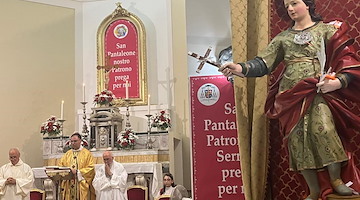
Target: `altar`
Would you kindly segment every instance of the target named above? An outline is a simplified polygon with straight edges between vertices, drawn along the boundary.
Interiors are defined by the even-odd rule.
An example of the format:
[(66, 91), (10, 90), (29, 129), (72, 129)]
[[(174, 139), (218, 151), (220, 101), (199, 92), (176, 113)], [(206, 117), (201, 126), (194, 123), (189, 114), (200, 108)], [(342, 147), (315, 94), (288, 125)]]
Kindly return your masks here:
[[(114, 157), (114, 160), (123, 164), (126, 163), (137, 163), (150, 162), (163, 163), (165, 164), (169, 162), (169, 150), (164, 150), (155, 148), (153, 149), (143, 149), (125, 150), (121, 150), (111, 151)], [(56, 153), (58, 154), (43, 155), (44, 162), (44, 166), (57, 166), (61, 158), (64, 153)], [(94, 151), (96, 152), (91, 152), (94, 158), (94, 163), (97, 164), (103, 164), (102, 155), (104, 151)]]
[[(94, 158), (94, 164), (95, 170), (104, 163), (102, 156), (105, 151), (111, 151), (115, 161), (120, 162), (128, 173), (127, 188), (136, 185), (144, 186), (148, 188), (149, 199), (152, 200), (157, 196), (162, 186), (162, 179), (163, 173), (167, 173), (171, 171), (177, 178), (177, 183), (182, 183), (182, 140), (180, 135), (173, 133), (169, 134), (167, 130), (162, 130), (152, 131), (150, 120), (151, 115), (147, 115), (148, 119), (148, 131), (144, 132), (137, 132), (132, 130), (129, 118), (129, 104), (126, 105), (126, 124), (124, 130), (120, 129), (122, 126), (122, 119), (119, 108), (113, 107), (100, 107), (92, 108), (92, 113), (90, 116), (90, 132), (87, 131), (86, 116), (84, 113), (83, 120), (82, 143), (83, 147), (89, 149)], [(71, 148), (70, 137), (61, 135), (56, 137), (43, 137), (43, 167), (33, 169), (36, 180), (36, 187), (40, 189), (45, 189), (46, 197), (47, 200), (52, 200), (54, 196), (58, 197), (59, 194), (54, 193), (54, 185), (59, 185), (56, 181), (49, 179), (49, 174), (45, 173), (46, 167), (57, 169), (60, 161), (65, 152)], [(128, 138), (133, 137), (131, 141)], [(61, 187), (56, 190), (60, 191)], [(124, 142), (124, 138), (128, 139)], [(163, 110), (162, 115), (165, 115)]]
[[(128, 174), (127, 187), (134, 185), (138, 185), (145, 184), (149, 189), (149, 199), (151, 200), (155, 198), (162, 186), (162, 174), (170, 171), (170, 159), (169, 146), (174, 146), (168, 143), (172, 141), (172, 140), (167, 131), (156, 131), (149, 134), (147, 132), (137, 133), (138, 138), (134, 149), (128, 150), (123, 149), (111, 151), (115, 161), (122, 163)], [(59, 150), (63, 144), (67, 144), (68, 137), (63, 138), (44, 138), (43, 143), (44, 144), (43, 153), (44, 166), (57, 166), (64, 153)], [(47, 189), (39, 183), (39, 179), (43, 181), (48, 178), (45, 172), (45, 167), (33, 168), (34, 173), (37, 183), (37, 187), (41, 189)], [(95, 169), (103, 163), (102, 155), (104, 150), (92, 151), (91, 152), (94, 158)], [(153, 148), (149, 149), (146, 148), (146, 142), (149, 136), (151, 139)], [(142, 177), (142, 182), (137, 179), (138, 176)]]
[[(151, 194), (149, 199), (154, 199), (158, 193), (162, 186), (162, 164), (155, 162), (145, 162), (141, 163), (123, 163), (123, 165), (128, 174), (127, 187), (129, 187), (135, 184), (135, 179), (137, 175), (141, 174), (145, 179), (148, 183), (147, 187), (149, 188), (149, 194)], [(36, 187), (52, 192), (51, 196), (56, 196), (53, 186), (48, 179), (48, 175), (45, 172), (46, 167), (42, 167), (38, 168), (33, 168), (34, 176), (36, 180)], [(100, 164), (95, 164), (95, 170), (102, 165)], [(41, 181), (45, 181), (43, 186), (41, 186)], [(46, 199), (51, 199), (50, 197)]]

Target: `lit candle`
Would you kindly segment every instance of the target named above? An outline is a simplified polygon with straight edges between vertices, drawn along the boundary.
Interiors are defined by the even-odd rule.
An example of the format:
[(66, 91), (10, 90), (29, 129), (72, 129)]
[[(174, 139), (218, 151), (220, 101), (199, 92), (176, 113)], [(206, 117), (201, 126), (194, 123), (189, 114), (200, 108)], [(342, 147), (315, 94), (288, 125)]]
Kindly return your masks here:
[(129, 83), (127, 79), (126, 82), (125, 88), (126, 96), (125, 98), (128, 99), (129, 97)]
[(64, 111), (64, 100), (62, 100), (61, 105), (61, 118), (59, 119), (63, 119)]
[(83, 98), (82, 102), (85, 102), (85, 83), (83, 83), (83, 85), (82, 89), (83, 93), (82, 92), (83, 96), (82, 94)]
[(150, 116), (150, 93), (148, 96), (148, 113)]

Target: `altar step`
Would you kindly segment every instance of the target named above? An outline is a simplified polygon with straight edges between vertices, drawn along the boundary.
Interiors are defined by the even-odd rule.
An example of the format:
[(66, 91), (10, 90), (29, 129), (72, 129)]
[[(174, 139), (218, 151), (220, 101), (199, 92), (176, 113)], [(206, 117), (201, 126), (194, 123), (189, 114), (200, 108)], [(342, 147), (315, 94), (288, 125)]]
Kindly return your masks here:
[(360, 195), (344, 196), (340, 196), (335, 194), (331, 194), (327, 196), (327, 200), (360, 200)]

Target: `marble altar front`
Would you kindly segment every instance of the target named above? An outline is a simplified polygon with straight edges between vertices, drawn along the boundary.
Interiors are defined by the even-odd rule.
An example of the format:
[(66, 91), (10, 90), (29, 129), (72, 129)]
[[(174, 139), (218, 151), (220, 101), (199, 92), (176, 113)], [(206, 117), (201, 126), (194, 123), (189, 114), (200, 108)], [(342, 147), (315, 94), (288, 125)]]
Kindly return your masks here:
[[(150, 200), (154, 199), (158, 193), (162, 185), (162, 174), (169, 171), (170, 162), (169, 145), (169, 135), (167, 131), (160, 132), (152, 132), (148, 135), (148, 133), (137, 133), (138, 138), (134, 150), (113, 150), (111, 151), (116, 161), (122, 163), (129, 175), (128, 178), (128, 186), (142, 183), (136, 182), (138, 177), (142, 177), (142, 179), (146, 181), (146, 185), (149, 189), (150, 195)], [(60, 150), (69, 138), (44, 138), (43, 146), (43, 154), (44, 166), (57, 166), (64, 153)], [(100, 150), (91, 152), (94, 157), (95, 167), (97, 167), (103, 163), (102, 155), (105, 150)], [(46, 180), (49, 177), (44, 173), (45, 167), (40, 168), (33, 168), (36, 179)], [(148, 136), (150, 136), (153, 148), (151, 149), (146, 149), (146, 143)], [(46, 183), (47, 187), (51, 187), (49, 182), (48, 180), (43, 182)], [(45, 189), (52, 192), (51, 188)], [(42, 188), (38, 189), (44, 189), (45, 184)], [(52, 195), (56, 197), (56, 194)]]
[[(152, 162), (142, 162), (140, 163), (123, 163), (123, 165), (128, 174), (127, 187), (131, 186), (139, 183), (136, 183), (136, 177), (140, 175), (144, 177), (146, 181), (146, 185), (149, 189), (151, 195), (149, 199), (154, 199), (158, 193), (162, 186), (162, 170), (163, 166), (162, 163)], [(39, 180), (43, 180), (44, 186), (36, 185), (41, 189), (45, 189), (47, 196), (52, 198), (45, 198), (48, 200), (52, 200), (57, 194), (54, 193), (54, 186), (48, 178), (48, 176), (45, 172), (46, 167), (42, 167), (38, 168), (33, 168), (34, 176), (37, 182), (39, 182)], [(95, 164), (95, 169), (102, 165), (100, 164)]]
[[(146, 150), (148, 149), (137, 149), (133, 150), (122, 150), (112, 151), (113, 157), (114, 155), (114, 160), (123, 164), (126, 163), (138, 163), (149, 162), (164, 163), (168, 163), (169, 161), (169, 151), (167, 150), (153, 149)], [(60, 154), (56, 154), (43, 156), (44, 162), (44, 166), (57, 166), (63, 154), (58, 153)], [(94, 155), (94, 160), (95, 164), (103, 164), (102, 155), (104, 151), (95, 151), (97, 152), (92, 152), (93, 157)]]

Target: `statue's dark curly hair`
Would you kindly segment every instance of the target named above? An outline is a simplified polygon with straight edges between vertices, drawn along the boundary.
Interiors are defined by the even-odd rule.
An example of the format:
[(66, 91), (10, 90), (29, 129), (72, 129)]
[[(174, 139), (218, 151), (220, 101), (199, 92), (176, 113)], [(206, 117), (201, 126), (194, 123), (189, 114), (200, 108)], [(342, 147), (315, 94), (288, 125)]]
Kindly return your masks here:
[(316, 12), (316, 7), (315, 0), (301, 0), (309, 7), (309, 11), (312, 21), (316, 22), (318, 21), (322, 21), (323, 19), (321, 15), (317, 13)]

